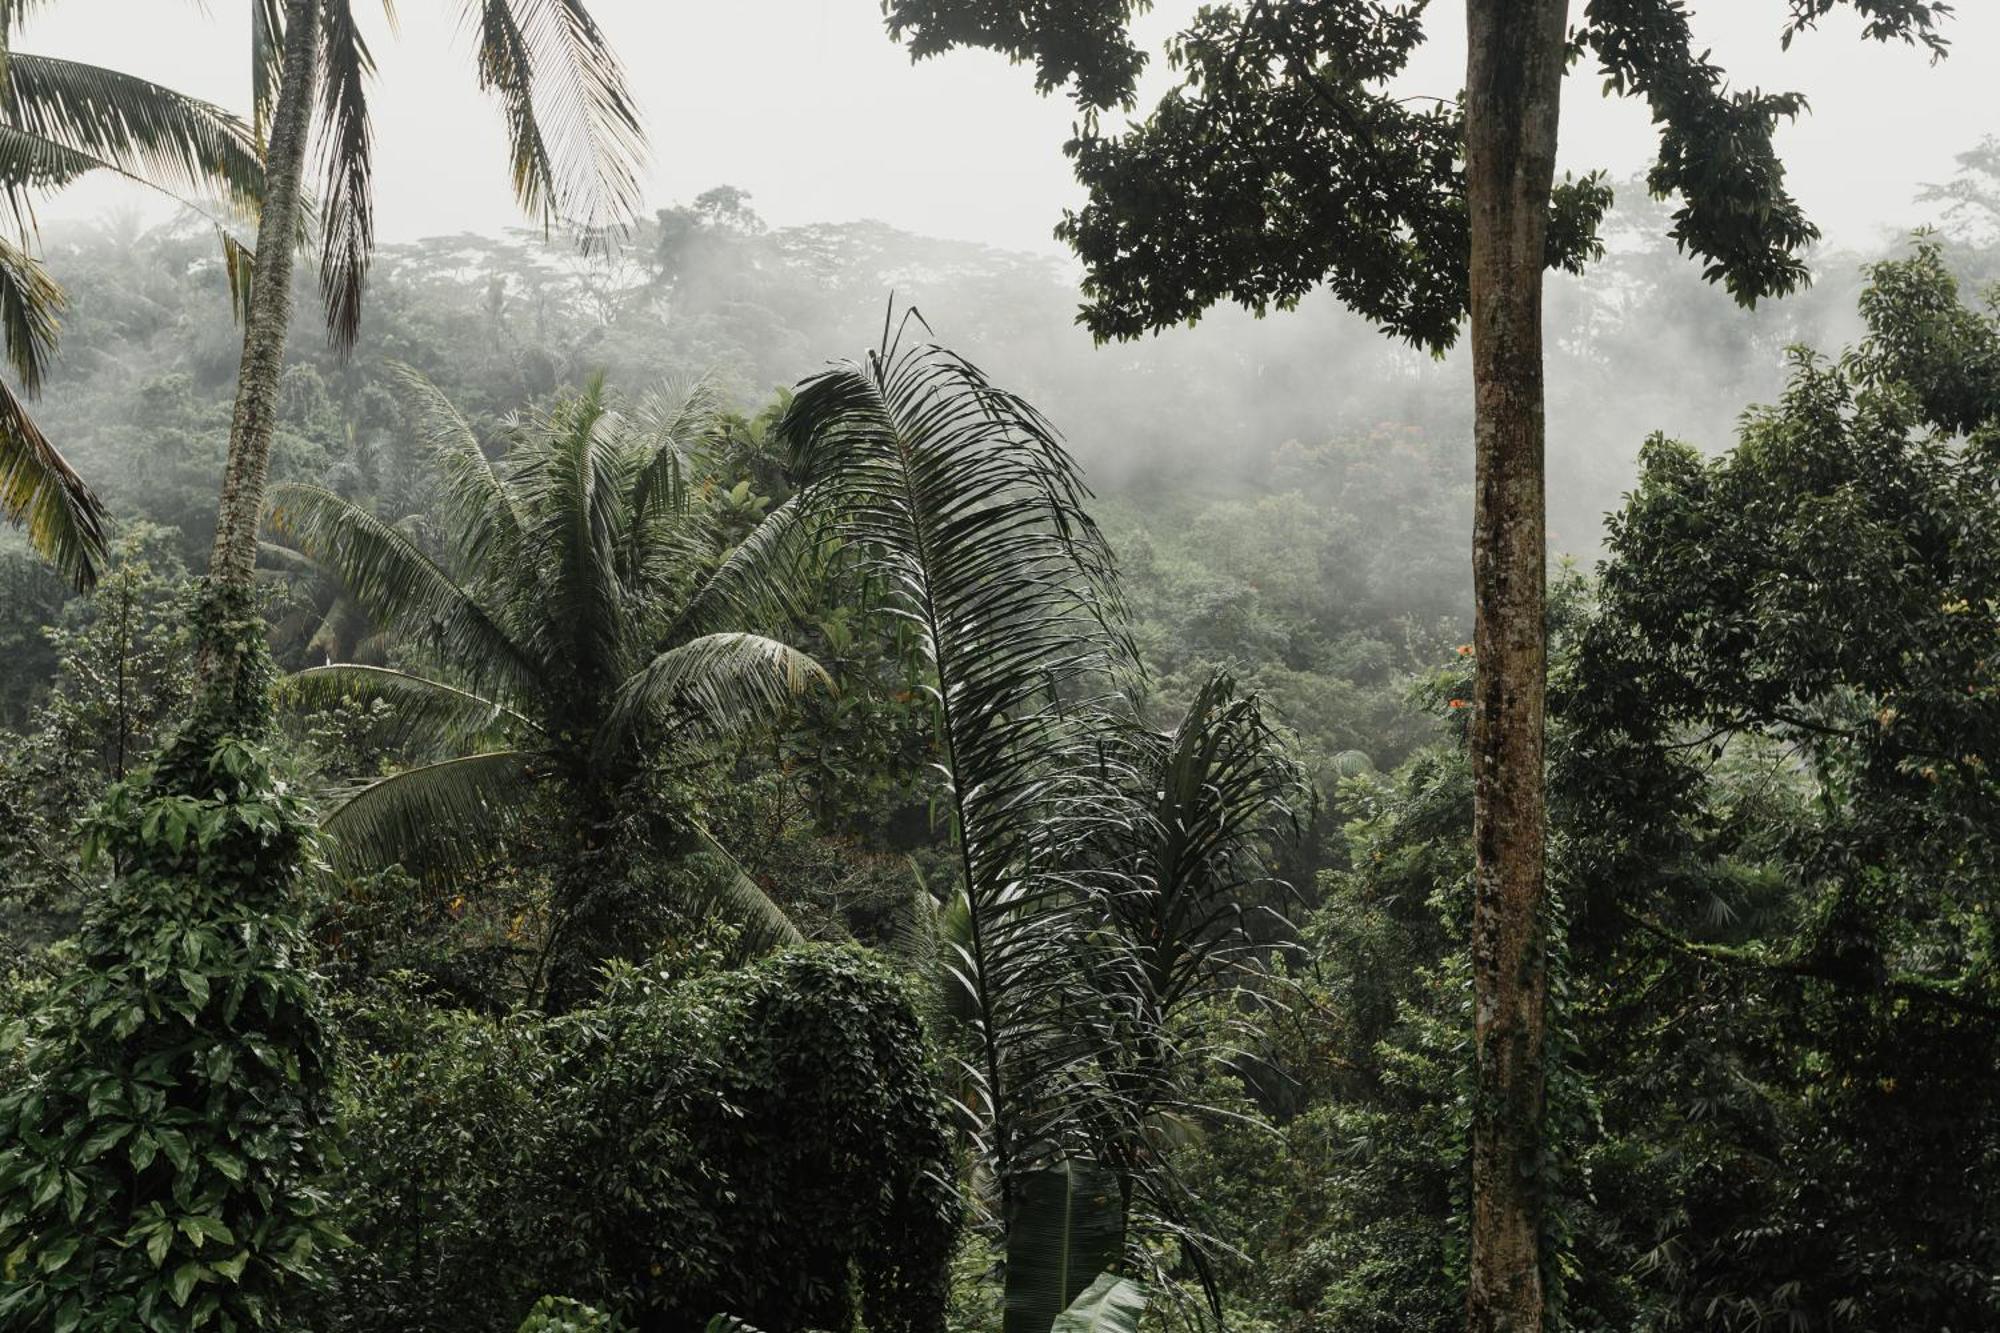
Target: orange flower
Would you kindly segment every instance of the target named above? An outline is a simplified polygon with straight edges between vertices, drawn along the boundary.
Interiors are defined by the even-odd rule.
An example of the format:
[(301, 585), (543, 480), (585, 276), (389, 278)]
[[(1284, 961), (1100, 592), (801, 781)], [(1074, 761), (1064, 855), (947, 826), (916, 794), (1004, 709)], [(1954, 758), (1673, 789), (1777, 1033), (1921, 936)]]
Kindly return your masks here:
[(1473, 655), (1474, 651), (1474, 646), (1470, 644), (1463, 644), (1458, 646), (1456, 650), (1457, 654), (1463, 657)]
[(1448, 707), (1453, 710), (1458, 710), (1469, 706), (1466, 700), (1459, 698), (1454, 698), (1448, 701)]

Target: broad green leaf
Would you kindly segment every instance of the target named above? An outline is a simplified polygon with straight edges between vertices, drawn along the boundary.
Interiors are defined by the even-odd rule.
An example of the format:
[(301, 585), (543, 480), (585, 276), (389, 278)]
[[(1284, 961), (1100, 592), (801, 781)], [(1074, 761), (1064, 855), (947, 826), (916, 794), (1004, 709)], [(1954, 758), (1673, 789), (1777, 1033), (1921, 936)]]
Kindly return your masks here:
[(1003, 1333), (1048, 1333), (1055, 1321), (1099, 1275), (1117, 1265), (1122, 1256), (1126, 1224), (1115, 1174), (1093, 1162), (1077, 1160), (1022, 1175), (1012, 1182), (1007, 1231)]

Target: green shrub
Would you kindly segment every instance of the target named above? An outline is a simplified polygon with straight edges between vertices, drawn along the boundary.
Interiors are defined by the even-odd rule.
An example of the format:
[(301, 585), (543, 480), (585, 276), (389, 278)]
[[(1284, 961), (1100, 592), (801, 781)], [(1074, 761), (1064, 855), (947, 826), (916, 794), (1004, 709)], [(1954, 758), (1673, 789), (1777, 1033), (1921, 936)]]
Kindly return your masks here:
[(34, 1330), (251, 1329), (278, 1326), (281, 1291), (316, 1278), (319, 1250), (330, 1237), (312, 1182), (325, 1171), (329, 1101), (324, 1036), (292, 895), (310, 827), (301, 807), (258, 750), (228, 739), (179, 749), (156, 773), (114, 787), (89, 824), (93, 850), (122, 871), (90, 914), (72, 965), (33, 1013), (7, 1024), (0, 1044), (14, 1051), (16, 1077), (0, 1098), (0, 1326)]
[(315, 1328), (364, 1331), (418, 1328), (450, 1333), (506, 1327), (537, 1294), (564, 1290), (650, 1330), (697, 1327), (722, 1310), (765, 1328), (851, 1330), (862, 1315), (872, 1333), (916, 1333), (942, 1327), (959, 1209), (950, 1146), (923, 1028), (902, 986), (881, 966), (853, 949), (793, 949), (741, 970), (675, 982), (630, 968), (613, 971), (602, 1004), (553, 1019), (522, 1013), (503, 1020), (426, 1006), (404, 990), (370, 1004), (349, 1022), (343, 1100), (347, 1169), (337, 1185), (342, 1221), (358, 1244), (343, 1254), (340, 1292)]

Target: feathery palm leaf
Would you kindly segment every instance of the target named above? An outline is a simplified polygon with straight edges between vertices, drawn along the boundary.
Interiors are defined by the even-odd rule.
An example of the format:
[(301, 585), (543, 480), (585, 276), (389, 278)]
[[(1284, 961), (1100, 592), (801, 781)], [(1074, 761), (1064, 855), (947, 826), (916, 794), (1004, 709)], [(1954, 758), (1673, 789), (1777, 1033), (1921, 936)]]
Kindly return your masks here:
[(302, 708), (324, 708), (344, 702), (381, 700), (390, 706), (389, 738), (398, 741), (420, 736), (435, 736), (462, 743), (487, 737), (503, 727), (530, 733), (536, 729), (530, 721), (504, 704), (435, 680), (389, 668), (343, 663), (301, 670), (287, 677), (280, 686), (285, 701)]
[(47, 439), (12, 390), (0, 382), (0, 513), (10, 522), (23, 525), (34, 546), (82, 587), (92, 583), (105, 546), (104, 513), (95, 495)]
[(477, 34), (479, 84), (500, 100), (509, 138), (513, 187), (521, 207), (550, 225), (562, 222), (578, 225), (590, 243), (633, 218), (641, 197), (637, 170), (643, 153), (643, 131), (620, 66), (602, 31), (581, 0), (464, 0), (465, 21)]
[(704, 895), (691, 904), (697, 914), (712, 910), (725, 919), (738, 923), (744, 933), (740, 948), (748, 956), (800, 942), (804, 939), (791, 919), (707, 828), (697, 824), (690, 831), (695, 851), (710, 858), (725, 873), (708, 884)]
[(614, 444), (620, 423), (609, 407), (600, 375), (581, 392), (528, 424), (533, 444), (513, 470), (509, 482), (527, 519), (523, 534), (522, 564), (526, 570), (546, 571), (552, 589), (527, 633), (530, 647), (545, 661), (568, 661), (588, 678), (579, 684), (595, 689), (626, 666), (631, 610), (620, 575), (619, 544), (624, 529), (622, 480), (630, 473)]
[(531, 688), (540, 666), (456, 579), (399, 530), (325, 488), (288, 483), (271, 489), (271, 523), (339, 577), (350, 595), (378, 621), (429, 633), (452, 658), (471, 667), (474, 681), (489, 682), (514, 694)]
[(704, 580), (682, 610), (672, 633), (674, 637), (712, 632), (729, 625), (778, 626), (804, 619), (807, 608), (804, 593), (822, 584), (837, 524), (805, 495), (794, 495), (769, 513)]
[(601, 734), (601, 744), (613, 747), (630, 736), (640, 718), (666, 717), (708, 738), (725, 739), (780, 721), (798, 697), (815, 685), (831, 688), (832, 680), (813, 658), (776, 640), (745, 632), (721, 632), (701, 636), (662, 652), (620, 687), (613, 711)]
[[(0, 183), (19, 223), (27, 219), (33, 194), (57, 188), (93, 171), (110, 171), (159, 190), (223, 223), (254, 212), (263, 190), (263, 162), (253, 133), (237, 117), (218, 107), (147, 80), (94, 65), (10, 51), (0, 95)], [(207, 202), (218, 195), (229, 208), (219, 218)]]
[(1258, 942), (1245, 928), (1243, 904), (1278, 888), (1268, 868), (1269, 850), (1290, 830), (1293, 797), (1303, 788), (1303, 778), (1286, 756), (1255, 695), (1242, 695), (1228, 673), (1217, 671), (1204, 681), (1180, 723), (1170, 735), (1140, 737), (1141, 754), (1132, 763), (1146, 777), (1142, 819), (1110, 825), (1114, 843), (1103, 849), (1116, 877), (1105, 899), (1110, 916), (1138, 956), (1134, 974), (1145, 982), (1141, 1003), (1162, 1027), (1218, 974), (1247, 963)]
[(984, 1149), (1004, 1190), (1035, 1158), (1062, 1155), (1076, 1098), (1064, 1086), (1082, 1075), (1091, 1051), (1071, 1024), (1088, 1020), (1073, 946), (1084, 928), (1084, 900), (1064, 871), (1060, 831), (1096, 804), (1084, 778), (1098, 770), (1085, 722), (1092, 706), (1064, 702), (1064, 694), (1090, 691), (1125, 664), (1124, 642), (1109, 618), (1115, 605), (1109, 551), (1081, 507), (1085, 489), (1052, 428), (1025, 402), (992, 386), (973, 366), (939, 347), (891, 344), (861, 363), (840, 365), (802, 384), (781, 426), (809, 501), (835, 514), (839, 530), (884, 581), (894, 613), (913, 621), (935, 679), (940, 734), (970, 922), (957, 967), (975, 1004), (974, 1035)]
[(353, 872), (401, 862), (457, 871), (470, 871), (488, 859), (501, 838), (520, 824), (534, 800), (540, 783), (538, 756), (518, 749), (476, 753), (416, 767), (365, 784), (322, 819), (335, 864)]
[[(261, 159), (245, 126), (219, 108), (142, 79), (85, 64), (12, 51), (10, 28), (26, 7), (16, 5), (0, 16), (0, 189), (23, 235), (31, 228), (33, 198), (95, 171), (110, 171), (152, 186), (210, 215), (222, 232), (233, 285), (244, 268), (244, 251), (227, 232), (228, 221), (208, 209), (207, 196), (220, 194), (231, 217), (253, 209), (264, 184)], [(33, 422), (19, 398), (0, 389), (0, 514), (27, 527), (31, 542), (82, 587), (92, 583), (103, 549), (103, 512), (98, 501)], [(63, 293), (33, 256), (13, 244), (0, 243), (0, 335), (26, 395), (36, 394), (55, 351)]]
[(65, 294), (37, 258), (0, 237), (0, 338), (4, 338), (5, 353), (27, 395), (38, 394), (47, 366), (54, 353), (60, 330), (59, 317), (67, 302)]
[(367, 84), (374, 70), (373, 58), (355, 20), (352, 0), (322, 0), (322, 44), (319, 121), (323, 182), (320, 203), (320, 281), (329, 345), (344, 353), (351, 350), (359, 333), (363, 290), (374, 245), (373, 188), (373, 137), (367, 102)]
[(451, 537), (461, 559), (473, 569), (506, 558), (520, 542), (523, 523), (516, 501), (492, 466), (472, 426), (441, 390), (414, 368), (400, 364), (391, 367), (440, 482), (443, 526)]

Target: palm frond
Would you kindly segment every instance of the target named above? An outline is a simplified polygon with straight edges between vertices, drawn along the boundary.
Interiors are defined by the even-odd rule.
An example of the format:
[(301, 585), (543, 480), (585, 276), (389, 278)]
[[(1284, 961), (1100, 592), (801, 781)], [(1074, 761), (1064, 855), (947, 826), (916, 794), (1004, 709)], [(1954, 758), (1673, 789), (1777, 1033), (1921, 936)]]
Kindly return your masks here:
[(478, 568), (495, 559), (504, 561), (521, 540), (522, 518), (514, 499), (488, 459), (469, 421), (434, 383), (413, 367), (399, 364), (391, 367), (420, 433), (420, 440), (441, 475), (444, 525), (466, 566)]
[(518, 750), (498, 750), (463, 756), (413, 768), (365, 784), (321, 820), (335, 866), (354, 872), (398, 863), (415, 871), (468, 872), (492, 854), (505, 834), (517, 826), (535, 796), (539, 778), (536, 755)]
[(254, 212), (263, 190), (263, 164), (256, 138), (248, 126), (223, 109), (150, 81), (93, 65), (18, 52), (9, 56), (6, 81), (0, 85), (0, 184), (22, 221), (32, 192), (60, 186), (90, 171), (109, 170), (151, 186), (214, 217), (205, 201), (218, 195), (236, 212)]
[(643, 718), (669, 718), (691, 732), (711, 738), (732, 738), (783, 719), (798, 698), (815, 685), (832, 688), (831, 678), (812, 657), (775, 640), (744, 632), (720, 632), (699, 637), (660, 653), (621, 687), (601, 741), (608, 748), (623, 742)]
[(373, 194), (373, 140), (365, 87), (373, 72), (373, 59), (354, 19), (353, 0), (321, 0), (320, 154), (324, 181), (320, 202), (320, 279), (329, 344), (344, 354), (352, 348), (359, 333), (363, 290), (374, 245)]
[(618, 428), (599, 375), (582, 391), (529, 423), (529, 448), (510, 480), (526, 517), (522, 565), (550, 583), (552, 595), (540, 603), (529, 644), (543, 660), (560, 661), (580, 676), (579, 686), (613, 688), (626, 670), (631, 610), (620, 576), (619, 543), (624, 527), (620, 456), (603, 438)]
[(0, 337), (4, 337), (5, 354), (29, 397), (39, 393), (47, 366), (53, 358), (60, 333), (60, 315), (67, 303), (66, 295), (37, 258), (0, 237)]
[(776, 507), (730, 551), (688, 599), (668, 637), (673, 638), (716, 631), (724, 626), (755, 626), (774, 631), (804, 619), (814, 593), (822, 584), (836, 522), (807, 495), (798, 493)]
[(643, 131), (623, 71), (604, 34), (581, 0), (464, 0), (465, 19), (477, 34), (479, 84), (501, 102), (509, 140), (513, 186), (520, 205), (547, 225), (570, 223), (579, 226), (588, 244), (631, 221), (640, 203), (639, 165), (643, 155)]
[(688, 499), (687, 477), (694, 452), (713, 431), (720, 414), (720, 400), (709, 380), (699, 379), (687, 384), (656, 389), (642, 398), (631, 413), (629, 424), (633, 434), (633, 474), (627, 488), (630, 499), (630, 528), (634, 545), (641, 543), (660, 521), (677, 517), (685, 511)]
[(721, 400), (711, 380), (700, 378), (686, 384), (657, 389), (643, 397), (632, 413), (632, 423), (640, 441), (631, 493), (635, 526), (665, 512), (679, 512), (686, 504), (685, 478), (691, 454), (713, 433), (720, 416)]
[(105, 549), (105, 515), (100, 501), (41, 431), (20, 400), (4, 383), (0, 383), (0, 516), (24, 527), (33, 546), (82, 589), (94, 583)]
[(266, 145), (266, 135), (281, 84), (285, 21), (284, 0), (251, 0), (252, 127), (254, 139), (260, 158)]
[(348, 663), (337, 663), (294, 672), (279, 683), (280, 699), (300, 709), (324, 708), (347, 702), (383, 701), (391, 705), (384, 738), (396, 743), (415, 737), (435, 737), (464, 743), (485, 738), (504, 728), (532, 734), (535, 724), (502, 703), (439, 681), (388, 668)]
[(271, 489), (271, 523), (337, 576), (348, 592), (371, 617), (433, 646), (480, 688), (516, 692), (532, 691), (540, 674), (539, 664), (463, 586), (403, 534), (393, 527), (324, 488), (285, 483)]
[(1134, 999), (1166, 1028), (1183, 1005), (1221, 973), (1249, 963), (1271, 938), (1246, 929), (1245, 908), (1286, 891), (1269, 870), (1274, 848), (1294, 831), (1294, 803), (1305, 781), (1264, 716), (1259, 698), (1240, 693), (1231, 675), (1217, 670), (1205, 679), (1176, 730), (1164, 737), (1144, 737), (1134, 765), (1144, 776), (1141, 819), (1108, 825), (1117, 844), (1103, 848), (1106, 860), (1116, 868), (1115, 886), (1104, 899), (1120, 935), (1137, 951), (1139, 966), (1131, 974), (1145, 981), (1145, 995)]
[(706, 378), (654, 390), (643, 397), (621, 422), (621, 450), (630, 473), (624, 481), (626, 525), (620, 544), (623, 576), (634, 591), (642, 593), (706, 562), (712, 555), (711, 539), (702, 524), (690, 522), (690, 477), (698, 455), (720, 417), (720, 399)]
[(940, 347), (887, 344), (864, 363), (840, 365), (802, 384), (781, 426), (796, 477), (886, 586), (892, 611), (915, 624), (936, 683), (942, 749), (970, 916), (958, 968), (977, 1010), (973, 1028), (985, 1149), (1003, 1189), (1038, 1157), (1061, 1156), (1085, 1101), (1075, 1086), (1087, 1078), (1090, 986), (1078, 973), (1085, 901), (1061, 854), (1067, 826), (1091, 818), (1102, 768), (1090, 739), (1091, 696), (1130, 659), (1116, 616), (1109, 550), (1082, 508), (1086, 491), (1052, 427), (1025, 402), (994, 387), (971, 365)]
[(741, 950), (746, 956), (801, 942), (804, 938), (786, 913), (706, 827), (697, 824), (689, 831), (696, 851), (711, 858), (723, 872), (710, 889), (707, 898), (698, 898), (692, 905), (697, 912), (710, 911), (742, 928)]

